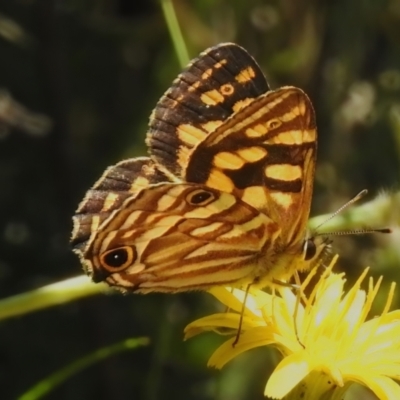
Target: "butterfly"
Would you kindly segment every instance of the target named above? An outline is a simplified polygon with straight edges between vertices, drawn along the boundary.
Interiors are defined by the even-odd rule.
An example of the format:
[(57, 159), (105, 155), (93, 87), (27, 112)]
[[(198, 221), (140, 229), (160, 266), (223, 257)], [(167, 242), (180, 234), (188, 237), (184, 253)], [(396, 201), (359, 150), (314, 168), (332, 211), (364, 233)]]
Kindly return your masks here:
[(246, 50), (234, 43), (224, 43), (207, 50), (191, 62), (162, 97), (151, 114), (146, 142), (151, 156), (126, 160), (110, 167), (88, 192), (76, 211), (71, 242), (87, 273), (96, 282), (103, 281), (122, 291), (139, 293), (160, 292), (171, 293), (192, 290), (205, 290), (218, 285), (241, 287), (248, 285), (262, 287), (284, 284), (297, 271), (307, 270), (321, 262), (328, 247), (326, 242), (308, 234), (306, 227), (310, 211), (316, 159), (317, 135), (313, 106), (307, 95), (299, 88), (288, 86), (271, 91), (259, 66)]

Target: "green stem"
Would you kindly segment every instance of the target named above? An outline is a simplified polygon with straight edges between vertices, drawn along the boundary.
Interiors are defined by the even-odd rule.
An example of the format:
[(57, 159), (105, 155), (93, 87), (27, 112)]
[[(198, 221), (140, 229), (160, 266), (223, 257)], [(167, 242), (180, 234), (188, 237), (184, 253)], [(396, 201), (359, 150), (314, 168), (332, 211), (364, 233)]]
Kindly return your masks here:
[(64, 382), (73, 375), (94, 364), (115, 354), (134, 349), (138, 347), (147, 345), (150, 341), (146, 338), (131, 338), (119, 343), (98, 350), (76, 361), (57, 371), (36, 384), (18, 398), (18, 400), (36, 400), (42, 397)]
[(107, 291), (107, 286), (100, 284), (96, 285), (91, 282), (87, 276), (80, 276), (72, 278), (21, 294), (4, 299), (0, 301), (0, 320), (28, 313), (36, 310), (66, 303), (84, 297)]
[(179, 24), (173, 5), (172, 0), (161, 0), (161, 4), (163, 12), (171, 37), (180, 65), (183, 67), (189, 63), (189, 57), (188, 53)]

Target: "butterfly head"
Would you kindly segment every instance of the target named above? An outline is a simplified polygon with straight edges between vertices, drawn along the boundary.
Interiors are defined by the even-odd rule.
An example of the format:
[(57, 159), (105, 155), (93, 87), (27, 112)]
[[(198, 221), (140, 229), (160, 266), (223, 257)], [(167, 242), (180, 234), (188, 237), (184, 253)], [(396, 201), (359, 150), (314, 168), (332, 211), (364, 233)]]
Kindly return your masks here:
[(303, 258), (305, 265), (305, 269), (309, 269), (319, 265), (325, 266), (329, 263), (331, 256), (331, 240), (326, 237), (318, 236), (311, 236), (306, 238), (303, 245)]

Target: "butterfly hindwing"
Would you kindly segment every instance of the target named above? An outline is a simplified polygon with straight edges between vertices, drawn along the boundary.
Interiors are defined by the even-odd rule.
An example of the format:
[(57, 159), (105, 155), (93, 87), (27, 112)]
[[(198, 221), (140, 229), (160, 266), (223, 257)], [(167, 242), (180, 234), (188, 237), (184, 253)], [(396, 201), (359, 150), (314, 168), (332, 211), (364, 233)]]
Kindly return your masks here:
[(170, 292), (204, 289), (217, 285), (243, 284), (251, 282), (257, 272), (266, 261), (259, 258), (264, 248), (271, 248), (271, 243), (279, 232), (279, 226), (265, 215), (230, 194), (200, 185), (190, 184), (163, 183), (149, 186), (127, 199), (119, 209), (102, 225), (102, 229), (91, 242), (83, 255), (84, 260), (95, 281), (106, 280), (109, 285), (128, 291), (145, 293), (153, 291)]

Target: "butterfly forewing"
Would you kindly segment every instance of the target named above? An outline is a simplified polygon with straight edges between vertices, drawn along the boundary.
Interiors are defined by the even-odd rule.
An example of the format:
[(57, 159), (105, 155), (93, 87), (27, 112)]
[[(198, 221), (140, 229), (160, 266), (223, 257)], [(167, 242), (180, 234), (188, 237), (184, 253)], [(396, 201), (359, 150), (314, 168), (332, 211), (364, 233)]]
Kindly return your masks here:
[(151, 155), (155, 161), (165, 167), (176, 176), (181, 176), (193, 148), (211, 132), (225, 122), (227, 118), (270, 89), (259, 66), (246, 50), (233, 43), (225, 43), (211, 48), (200, 54), (198, 58), (194, 59), (173, 83), (171, 87), (158, 102), (150, 118), (147, 140)]
[(310, 209), (316, 154), (316, 128), (313, 108), (310, 101), (303, 91), (294, 87), (284, 87), (275, 91), (271, 91), (261, 96), (245, 108), (234, 114), (223, 124), (199, 143), (190, 156), (187, 168), (184, 172), (184, 180), (204, 184), (233, 194), (264, 213), (276, 221), (280, 221), (282, 230), (281, 241), (288, 245), (304, 239)]
[[(217, 285), (237, 285), (251, 282), (254, 278), (254, 273), (264, 261), (260, 256), (264, 248), (269, 249), (273, 240), (279, 233), (279, 226), (265, 215), (232, 195), (200, 185), (171, 183), (150, 186), (126, 200), (123, 205), (109, 220), (104, 223), (101, 230), (90, 244), (84, 254), (84, 259), (88, 264), (87, 269), (93, 271), (94, 280), (106, 279), (109, 284), (123, 290), (146, 293), (152, 291), (171, 292), (204, 289)], [(125, 251), (122, 265), (113, 263), (113, 256), (119, 257)]]

